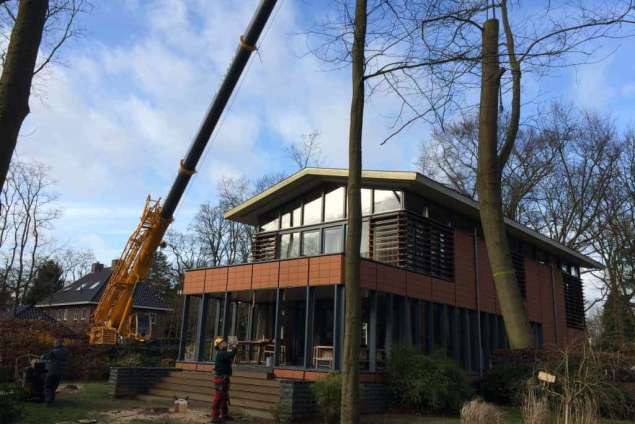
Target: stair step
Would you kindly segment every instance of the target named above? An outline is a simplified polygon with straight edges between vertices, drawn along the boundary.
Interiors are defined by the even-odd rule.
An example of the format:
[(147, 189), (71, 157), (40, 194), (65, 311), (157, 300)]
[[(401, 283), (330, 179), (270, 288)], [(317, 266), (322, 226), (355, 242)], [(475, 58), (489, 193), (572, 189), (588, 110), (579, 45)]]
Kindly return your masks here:
[(230, 402), (231, 406), (235, 406), (240, 407), (246, 409), (251, 409), (269, 412), (272, 412), (276, 405), (275, 403), (264, 402), (252, 400), (242, 399), (236, 399), (230, 396)]
[(276, 404), (280, 401), (280, 397), (278, 392), (272, 393), (257, 393), (239, 390), (234, 389), (236, 388), (231, 388), (230, 393), (230, 399), (238, 399), (251, 400), (271, 403)]
[[(160, 381), (160, 383), (176, 384), (205, 388), (213, 388), (213, 383), (212, 376), (208, 376), (204, 379), (200, 378), (187, 378), (187, 376), (171, 376), (167, 377), (163, 377)], [(275, 380), (259, 378), (252, 378), (241, 376), (232, 376), (231, 379), (232, 385), (262, 386), (275, 388), (279, 388), (279, 382)]]
[(152, 388), (166, 390), (170, 390), (181, 393), (195, 393), (208, 395), (212, 395), (214, 391), (213, 387), (209, 387), (195, 386), (184, 384), (179, 384), (168, 382), (161, 381)]
[(242, 377), (235, 376), (231, 378), (232, 385), (244, 385), (263, 386), (277, 388), (279, 388), (279, 382), (276, 380), (257, 379), (253, 379)]
[(206, 388), (213, 388), (213, 382), (211, 376), (208, 380), (198, 379), (190, 379), (178, 377), (163, 377), (160, 381), (160, 383), (177, 384), (192, 386)]
[(191, 400), (206, 402), (207, 401), (211, 402), (211, 394), (207, 394), (193, 393), (185, 391), (177, 391), (169, 389), (165, 389), (156, 387), (152, 387), (148, 392), (149, 395), (161, 396), (170, 399), (174, 400), (174, 398), (188, 398)]
[(204, 380), (210, 380), (213, 374), (214, 373), (206, 371), (176, 371), (168, 373), (170, 377), (178, 377), (193, 380), (199, 379)]
[(233, 372), (233, 377), (240, 377), (256, 379), (262, 379), (266, 380), (270, 379), (271, 375), (269, 372), (254, 371), (250, 371), (238, 369), (234, 369)]

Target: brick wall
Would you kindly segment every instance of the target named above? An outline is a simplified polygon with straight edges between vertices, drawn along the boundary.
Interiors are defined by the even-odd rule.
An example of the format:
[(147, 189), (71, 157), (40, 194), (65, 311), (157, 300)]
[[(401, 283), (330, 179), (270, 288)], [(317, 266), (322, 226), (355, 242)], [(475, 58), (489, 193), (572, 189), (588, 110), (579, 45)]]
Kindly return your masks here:
[(175, 368), (130, 368), (114, 367), (110, 369), (109, 383), (111, 386), (111, 395), (115, 398), (133, 398), (138, 395), (145, 393), (156, 383), (163, 377), (167, 376), (169, 372), (175, 371)]

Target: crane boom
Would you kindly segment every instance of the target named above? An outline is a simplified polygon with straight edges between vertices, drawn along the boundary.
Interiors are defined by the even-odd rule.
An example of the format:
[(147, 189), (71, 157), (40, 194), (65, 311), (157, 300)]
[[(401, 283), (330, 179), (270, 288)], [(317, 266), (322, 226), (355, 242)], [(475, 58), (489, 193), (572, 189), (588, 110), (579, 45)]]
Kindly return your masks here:
[(119, 261), (113, 270), (107, 286), (93, 315), (93, 324), (90, 330), (90, 344), (115, 344), (120, 337), (126, 338), (130, 335), (129, 318), (136, 286), (139, 281), (147, 277), (152, 263), (153, 256), (173, 218), (174, 212), (192, 176), (208, 142), (232, 94), (266, 24), (276, 4), (277, 0), (261, 0), (255, 13), (244, 35), (240, 37), (240, 43), (227, 73), (184, 159), (180, 161), (179, 171), (163, 204), (158, 200), (154, 201), (148, 198), (139, 224), (129, 239)]

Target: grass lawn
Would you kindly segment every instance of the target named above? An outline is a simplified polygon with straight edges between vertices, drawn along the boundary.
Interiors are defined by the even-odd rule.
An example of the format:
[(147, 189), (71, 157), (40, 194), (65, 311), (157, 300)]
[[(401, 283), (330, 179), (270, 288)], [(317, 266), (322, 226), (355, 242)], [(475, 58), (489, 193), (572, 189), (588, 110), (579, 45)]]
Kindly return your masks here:
[[(77, 384), (82, 389), (74, 393), (68, 392), (58, 393), (55, 403), (49, 407), (43, 404), (33, 403), (25, 403), (24, 413), (18, 422), (26, 424), (52, 424), (67, 421), (76, 421), (80, 419), (97, 419), (101, 412), (120, 409), (128, 409), (142, 406), (151, 407), (155, 405), (132, 400), (114, 400), (109, 393), (109, 385), (105, 382), (82, 382)], [(61, 387), (70, 383), (62, 382)]]
[[(42, 404), (30, 403), (25, 403), (24, 413), (17, 423), (34, 424), (76, 423), (80, 419), (97, 419), (99, 424), (111, 423), (140, 424), (179, 424), (208, 422), (207, 412), (196, 411), (196, 416), (188, 415), (188, 419), (180, 419), (173, 416), (165, 416), (130, 418), (122, 420), (122, 416), (135, 410), (166, 406), (141, 401), (114, 399), (109, 395), (109, 385), (105, 382), (82, 382), (77, 384), (82, 389), (74, 392), (64, 391), (59, 393), (54, 406), (48, 407)], [(362, 422), (369, 424), (460, 424), (459, 418), (451, 417), (426, 417), (411, 415), (385, 414), (387, 415), (364, 416)], [(507, 424), (522, 424), (519, 410), (515, 408), (505, 408)], [(603, 420), (601, 424), (629, 424), (625, 421), (615, 421)], [(241, 420), (237, 422), (252, 424), (262, 422), (259, 420)], [(106, 416), (101, 415), (109, 411), (122, 411), (121, 415), (113, 414)], [(65, 386), (68, 382), (63, 382), (61, 386)]]

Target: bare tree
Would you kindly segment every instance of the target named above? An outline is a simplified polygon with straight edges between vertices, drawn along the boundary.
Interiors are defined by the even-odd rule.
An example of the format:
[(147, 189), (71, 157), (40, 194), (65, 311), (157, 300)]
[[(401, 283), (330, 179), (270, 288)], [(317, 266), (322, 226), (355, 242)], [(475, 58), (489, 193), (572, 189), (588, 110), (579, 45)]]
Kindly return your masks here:
[(70, 247), (61, 248), (51, 254), (57, 264), (59, 264), (63, 272), (61, 276), (62, 281), (66, 284), (72, 283), (87, 274), (90, 270), (92, 264), (96, 261), (94, 253), (89, 250), (83, 250)]
[[(6, 51), (0, 52), (2, 64), (2, 73), (0, 77), (0, 188), (3, 187), (22, 123), (29, 112), (29, 100), (33, 76), (43, 69), (54, 60), (63, 44), (75, 34), (76, 17), (85, 4), (82, 0), (23, 0), (13, 2), (1, 1), (0, 30), (4, 30), (0, 36), (8, 40)], [(6, 30), (10, 28), (10, 35)]]
[(2, 237), (2, 243), (0, 247), (0, 299), (12, 302), (15, 306), (19, 304), (28, 289), (38, 265), (41, 260), (45, 259), (44, 251), (51, 244), (47, 234), (53, 221), (59, 217), (59, 211), (50, 204), (57, 198), (52, 191), (52, 182), (48, 176), (48, 169), (42, 164), (29, 164), (22, 162), (15, 162), (11, 168), (2, 195), (3, 199), (12, 199), (9, 203), (3, 206), (0, 233)]
[[(415, 121), (425, 119), (444, 125), (447, 116), (459, 110), (465, 111), (467, 94), (480, 86), (479, 146), (477, 164), (477, 184), (481, 213), (481, 220), (498, 295), (504, 307), (503, 314), (511, 347), (520, 348), (530, 346), (532, 337), (513, 269), (503, 222), (501, 176), (517, 141), (521, 120), (521, 76), (523, 72), (544, 71), (554, 67), (571, 65), (571, 56), (576, 55), (583, 62), (592, 53), (587, 42), (617, 35), (625, 36), (623, 25), (633, 23), (631, 1), (606, 1), (599, 8), (596, 1), (590, 8), (583, 4), (566, 4), (556, 11), (550, 1), (545, 3), (543, 16), (539, 17), (510, 13), (508, 1), (429, 1), (382, 1), (368, 8), (374, 16), (369, 21), (371, 37), (367, 40), (365, 78), (371, 87), (371, 93), (384, 90), (394, 94), (403, 102), (393, 124), (394, 130), (385, 138), (385, 142)], [(321, 42), (311, 50), (325, 60), (337, 65), (351, 62), (350, 45), (351, 30), (349, 9), (345, 7), (341, 22), (327, 23), (312, 34)], [(498, 134), (499, 99), (506, 90), (511, 105), (500, 146)], [(497, 12), (502, 16), (503, 39), (499, 40)]]
[(292, 144), (285, 149), (289, 157), (300, 170), (310, 166), (320, 166), (322, 159), (322, 154), (319, 139), (320, 134), (317, 130), (303, 135), (302, 135), (299, 141)]

